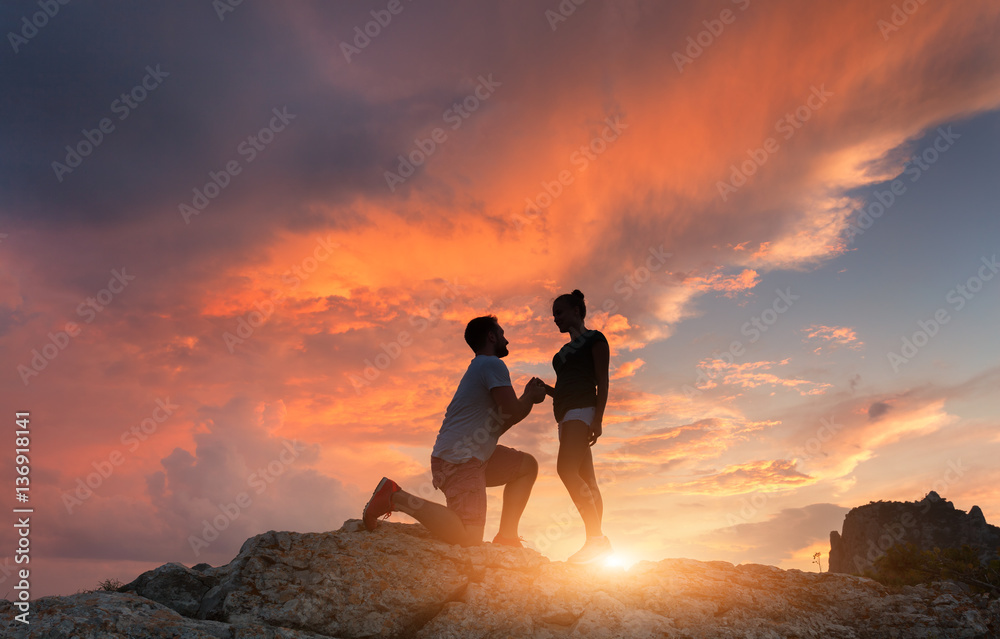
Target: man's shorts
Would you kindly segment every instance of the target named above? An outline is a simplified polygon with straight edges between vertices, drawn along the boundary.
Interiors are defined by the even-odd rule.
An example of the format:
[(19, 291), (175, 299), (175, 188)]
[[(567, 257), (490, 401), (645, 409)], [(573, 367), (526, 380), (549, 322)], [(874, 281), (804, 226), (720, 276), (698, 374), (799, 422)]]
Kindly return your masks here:
[(473, 458), (465, 462), (456, 464), (436, 457), (431, 458), (432, 485), (445, 494), (448, 508), (456, 512), (466, 526), (485, 526), (487, 507), (486, 487), (504, 485), (515, 479), (526, 454), (520, 451), (499, 444), (486, 462)]

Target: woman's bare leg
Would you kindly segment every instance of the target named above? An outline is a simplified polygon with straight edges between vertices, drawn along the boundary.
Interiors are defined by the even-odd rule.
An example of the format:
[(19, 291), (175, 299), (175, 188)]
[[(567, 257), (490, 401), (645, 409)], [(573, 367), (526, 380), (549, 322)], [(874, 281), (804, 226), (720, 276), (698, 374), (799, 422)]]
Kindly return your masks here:
[(598, 489), (594, 472), (592, 455), (588, 441), (590, 429), (584, 421), (572, 420), (562, 424), (557, 465), (558, 474), (566, 487), (584, 522), (588, 537), (598, 537), (603, 536), (601, 525), (603, 510), (603, 503)]
[(603, 521), (603, 501), (601, 493), (598, 486), (591, 448), (588, 442), (587, 454), (581, 465), (580, 473), (581, 477), (590, 489), (591, 494), (597, 513), (598, 525), (599, 529)]

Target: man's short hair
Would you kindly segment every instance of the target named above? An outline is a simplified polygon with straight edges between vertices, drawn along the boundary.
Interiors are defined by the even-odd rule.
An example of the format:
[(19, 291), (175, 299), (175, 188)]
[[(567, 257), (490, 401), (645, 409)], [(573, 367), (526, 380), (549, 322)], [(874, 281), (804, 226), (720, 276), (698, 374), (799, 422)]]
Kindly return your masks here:
[(468, 323), (464, 334), (465, 340), (475, 353), (485, 346), (491, 333), (495, 334), (499, 327), (497, 318), (493, 315), (489, 315), (475, 318)]

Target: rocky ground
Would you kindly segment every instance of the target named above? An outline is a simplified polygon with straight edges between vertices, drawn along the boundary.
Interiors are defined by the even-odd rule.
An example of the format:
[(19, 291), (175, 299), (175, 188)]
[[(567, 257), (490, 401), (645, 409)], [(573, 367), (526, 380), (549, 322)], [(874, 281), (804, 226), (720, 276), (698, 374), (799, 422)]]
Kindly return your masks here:
[(250, 539), (228, 566), (193, 569), (169, 563), (134, 580), (123, 593), (98, 592), (33, 601), (30, 627), (17, 623), (12, 603), (0, 600), (0, 633), (3, 637), (61, 639), (163, 638), (314, 639), (337, 637), (566, 637), (845, 638), (1000, 637), (1000, 601), (963, 593), (958, 587), (945, 583), (892, 591), (871, 580), (843, 574), (787, 571), (774, 567), (674, 559), (636, 564), (628, 570), (552, 563), (536, 552), (485, 545), (467, 550), (432, 540), (420, 525), (385, 523), (369, 534), (353, 519), (337, 532), (304, 534), (272, 531)]

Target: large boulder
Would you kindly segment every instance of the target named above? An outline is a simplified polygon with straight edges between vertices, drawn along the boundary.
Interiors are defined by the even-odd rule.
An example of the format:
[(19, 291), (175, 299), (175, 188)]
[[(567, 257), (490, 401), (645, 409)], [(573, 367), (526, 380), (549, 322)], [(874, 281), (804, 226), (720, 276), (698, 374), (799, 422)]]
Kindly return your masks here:
[(122, 587), (122, 591), (135, 593), (140, 596), (162, 604), (185, 616), (194, 617), (198, 615), (204, 595), (219, 581), (212, 575), (186, 567), (178, 563), (168, 563), (154, 570), (144, 573), (132, 582)]
[(994, 559), (1000, 543), (1000, 528), (987, 523), (979, 506), (973, 506), (969, 513), (955, 508), (953, 504), (932, 491), (921, 500), (913, 502), (874, 502), (852, 509), (845, 517), (842, 534), (832, 530), (829, 570), (833, 572), (861, 574), (890, 548), (897, 544), (913, 544), (922, 550), (957, 548), (967, 545), (977, 550), (982, 560)]
[(367, 533), (358, 521), (349, 521), (337, 532), (323, 533), (268, 532), (247, 541), (236, 558), (226, 566), (191, 569), (172, 563), (140, 576), (121, 593), (100, 592), (32, 601), (32, 634), (13, 618), (17, 611), (10, 602), (0, 602), (0, 636), (105, 639), (140, 637), (300, 639), (382, 637), (640, 637), (825, 637), (985, 637), (1000, 634), (1000, 601), (965, 594), (944, 584), (890, 590), (867, 578), (833, 573), (808, 573), (761, 565), (675, 559), (639, 563), (627, 570), (553, 563), (536, 552), (489, 545), (461, 549), (435, 540), (419, 525), (386, 523)]

